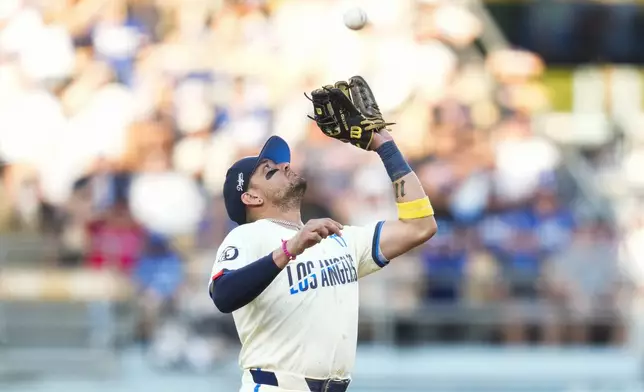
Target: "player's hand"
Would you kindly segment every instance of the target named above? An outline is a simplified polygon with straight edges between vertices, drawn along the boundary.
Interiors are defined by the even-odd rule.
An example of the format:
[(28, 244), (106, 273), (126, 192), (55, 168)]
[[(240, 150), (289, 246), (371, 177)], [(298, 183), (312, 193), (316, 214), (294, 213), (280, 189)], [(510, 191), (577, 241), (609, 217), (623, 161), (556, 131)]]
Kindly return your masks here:
[(317, 244), (329, 236), (335, 234), (341, 237), (341, 231), (343, 227), (340, 223), (328, 218), (316, 219), (309, 220), (299, 232), (297, 235), (287, 242), (287, 248), (289, 252), (295, 255), (298, 255), (302, 253), (307, 249)]

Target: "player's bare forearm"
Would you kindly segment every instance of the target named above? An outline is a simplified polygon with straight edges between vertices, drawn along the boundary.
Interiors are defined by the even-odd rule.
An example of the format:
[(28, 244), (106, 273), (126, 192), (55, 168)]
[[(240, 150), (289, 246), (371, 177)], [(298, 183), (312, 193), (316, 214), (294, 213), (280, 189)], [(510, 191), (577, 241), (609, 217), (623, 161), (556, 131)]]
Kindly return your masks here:
[[(392, 181), (396, 202), (399, 207), (399, 219), (385, 222), (383, 226), (380, 238), (380, 247), (384, 256), (390, 260), (414, 248), (430, 239), (437, 232), (437, 226), (426, 194), (417, 176), (406, 163), (397, 148), (393, 143), (393, 139), (385, 129), (381, 133), (375, 134), (371, 149), (378, 152), (383, 161)], [(384, 146), (388, 142), (392, 143)]]

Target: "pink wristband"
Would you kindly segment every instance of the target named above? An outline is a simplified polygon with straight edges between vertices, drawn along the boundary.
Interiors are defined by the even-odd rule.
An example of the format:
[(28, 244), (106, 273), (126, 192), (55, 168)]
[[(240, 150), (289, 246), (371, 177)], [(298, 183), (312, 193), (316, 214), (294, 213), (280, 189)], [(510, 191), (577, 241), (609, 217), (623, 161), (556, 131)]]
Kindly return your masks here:
[(295, 260), (296, 258), (296, 256), (292, 255), (287, 249), (287, 241), (283, 240), (282, 241), (282, 250), (289, 260)]

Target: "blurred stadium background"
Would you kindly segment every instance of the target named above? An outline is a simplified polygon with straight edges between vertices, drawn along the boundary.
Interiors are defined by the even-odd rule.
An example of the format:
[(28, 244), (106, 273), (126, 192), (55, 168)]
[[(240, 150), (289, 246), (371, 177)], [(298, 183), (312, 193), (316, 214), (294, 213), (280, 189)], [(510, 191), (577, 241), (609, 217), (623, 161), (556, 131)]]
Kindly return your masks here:
[[(279, 134), (294, 146), (294, 165), (311, 181), (303, 218), (326, 216), (355, 225), (394, 215), (390, 184), (376, 157), (323, 137), (306, 115), (311, 110), (302, 92), (359, 73), (371, 82), (387, 119), (395, 120), (394, 137), (413, 164), (437, 210), (439, 233), (433, 240), (363, 282), (359, 351), (353, 391), (532, 391), (640, 391), (644, 366), (644, 141), (643, 120), (644, 6), (638, 1), (542, 1), (378, 0), (349, 2), (329, 0), (0, 0), (0, 391), (234, 391), (238, 389), (237, 340), (230, 316), (219, 315), (205, 292), (214, 251), (231, 227), (220, 196), (224, 172), (235, 158), (254, 153), (269, 134)], [(366, 8), (372, 24), (358, 33), (342, 26), (342, 12), (355, 3)]]

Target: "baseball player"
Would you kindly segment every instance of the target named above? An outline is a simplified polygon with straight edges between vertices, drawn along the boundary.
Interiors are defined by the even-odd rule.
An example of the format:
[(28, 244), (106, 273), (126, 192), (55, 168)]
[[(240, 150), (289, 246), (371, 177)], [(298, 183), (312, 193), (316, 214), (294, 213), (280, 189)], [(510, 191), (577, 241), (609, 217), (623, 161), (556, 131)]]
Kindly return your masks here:
[(242, 158), (227, 171), (224, 187), (225, 204), (229, 217), (240, 225), (229, 233), (218, 250), (209, 285), (210, 297), (221, 312), (232, 313), (242, 346), (239, 361), (243, 371), (241, 391), (317, 391), (343, 392), (348, 388), (356, 354), (359, 298), (358, 280), (383, 268), (393, 259), (430, 239), (437, 231), (432, 207), (417, 177), (401, 154), (386, 128), (392, 124), (384, 121), (369, 86), (360, 76), (315, 90), (311, 94), (315, 117), (311, 117), (326, 135), (379, 155), (393, 184), (400, 219), (358, 227), (345, 226), (330, 219), (315, 219), (302, 224), (300, 206), (307, 182), (290, 168), (290, 150), (285, 141), (277, 136), (269, 138), (258, 156)]

